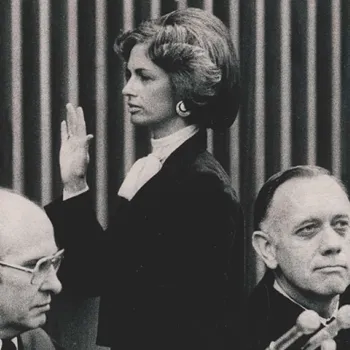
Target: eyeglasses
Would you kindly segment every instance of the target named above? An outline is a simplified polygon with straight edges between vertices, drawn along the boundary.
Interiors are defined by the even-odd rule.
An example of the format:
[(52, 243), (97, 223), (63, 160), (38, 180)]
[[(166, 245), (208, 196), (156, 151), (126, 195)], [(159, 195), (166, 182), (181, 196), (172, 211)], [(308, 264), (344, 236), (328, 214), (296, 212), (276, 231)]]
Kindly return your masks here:
[(11, 268), (26, 272), (32, 274), (31, 284), (36, 285), (40, 285), (44, 282), (48, 275), (50, 271), (51, 266), (53, 267), (55, 274), (59, 268), (63, 258), (64, 248), (53, 255), (41, 258), (36, 263), (34, 269), (28, 268), (21, 266), (7, 263), (0, 260), (0, 265)]

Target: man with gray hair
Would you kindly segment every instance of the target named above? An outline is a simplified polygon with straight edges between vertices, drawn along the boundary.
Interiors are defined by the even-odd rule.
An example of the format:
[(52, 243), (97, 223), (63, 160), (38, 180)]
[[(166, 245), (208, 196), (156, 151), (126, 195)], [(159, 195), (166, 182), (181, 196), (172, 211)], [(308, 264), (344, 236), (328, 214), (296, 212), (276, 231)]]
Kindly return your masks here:
[(63, 250), (58, 251), (54, 238), (54, 234), (52, 225), (44, 210), (26, 198), (9, 190), (0, 188), (0, 349), (13, 350), (41, 350), (62, 349), (40, 327), (46, 323), (46, 314), (49, 310), (52, 296), (60, 292), (62, 288), (61, 284), (57, 277), (57, 273), (63, 254)]
[[(268, 269), (266, 274), (256, 287), (248, 300), (244, 333), (250, 335), (244, 339), (242, 349), (259, 350), (265, 349), (293, 327), (301, 313), (307, 310), (318, 313), (318, 324), (312, 333), (318, 332), (334, 319), (339, 320), (342, 306), (349, 303), (349, 293), (345, 292), (350, 283), (350, 203), (344, 185), (324, 168), (306, 165), (293, 167), (272, 176), (261, 189), (255, 202), (253, 247)], [(341, 330), (335, 338), (337, 350), (350, 349), (350, 330)], [(288, 349), (301, 349), (314, 333), (297, 339)], [(335, 343), (327, 341), (321, 349), (334, 349)], [(344, 315), (349, 319), (350, 315)]]

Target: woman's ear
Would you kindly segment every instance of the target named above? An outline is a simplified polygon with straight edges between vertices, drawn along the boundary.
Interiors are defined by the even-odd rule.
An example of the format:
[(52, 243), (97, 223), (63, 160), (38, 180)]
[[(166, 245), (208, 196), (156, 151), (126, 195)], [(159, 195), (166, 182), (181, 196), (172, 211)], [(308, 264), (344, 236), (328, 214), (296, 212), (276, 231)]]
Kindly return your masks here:
[(270, 235), (262, 231), (255, 231), (253, 234), (252, 243), (255, 250), (262, 260), (264, 261), (268, 268), (272, 269), (276, 269), (278, 265), (276, 258), (276, 250), (275, 243)]

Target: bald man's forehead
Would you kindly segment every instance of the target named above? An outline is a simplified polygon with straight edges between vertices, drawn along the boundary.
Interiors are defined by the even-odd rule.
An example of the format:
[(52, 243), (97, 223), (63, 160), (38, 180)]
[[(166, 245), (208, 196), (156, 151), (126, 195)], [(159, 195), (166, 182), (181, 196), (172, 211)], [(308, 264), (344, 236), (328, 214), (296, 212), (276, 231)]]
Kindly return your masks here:
[[(53, 227), (51, 222), (44, 211), (38, 206), (27, 199), (16, 194), (0, 191), (0, 254), (8, 253), (15, 250), (18, 251), (23, 248), (24, 250), (32, 244), (38, 244), (38, 242), (44, 242), (47, 247), (52, 246), (51, 250), (55, 251), (56, 243), (55, 245)], [(2, 199), (6, 199), (6, 201), (2, 201)]]
[(41, 212), (45, 213), (43, 209), (35, 203), (31, 201), (27, 198), (21, 195), (4, 189), (0, 189), (0, 212), (6, 213), (10, 213), (14, 211), (17, 212), (28, 212), (32, 213)]
[(0, 204), (0, 224), (5, 228), (17, 227), (20, 225), (24, 225), (28, 226), (35, 225), (39, 225), (52, 226), (51, 223), (44, 210), (35, 204), (27, 200), (22, 200), (22, 198), (10, 197), (9, 200)]

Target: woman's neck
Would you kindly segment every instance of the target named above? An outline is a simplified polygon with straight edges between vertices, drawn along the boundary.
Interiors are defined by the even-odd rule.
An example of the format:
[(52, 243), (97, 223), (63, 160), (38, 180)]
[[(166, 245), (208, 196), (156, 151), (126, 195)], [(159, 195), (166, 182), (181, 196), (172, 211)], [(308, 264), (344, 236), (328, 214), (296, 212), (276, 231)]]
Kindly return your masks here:
[(149, 127), (151, 134), (152, 139), (157, 139), (165, 137), (175, 133), (176, 132), (188, 126), (187, 122), (182, 118), (176, 117), (178, 118), (174, 118), (169, 121), (169, 120), (165, 123), (154, 125)]

